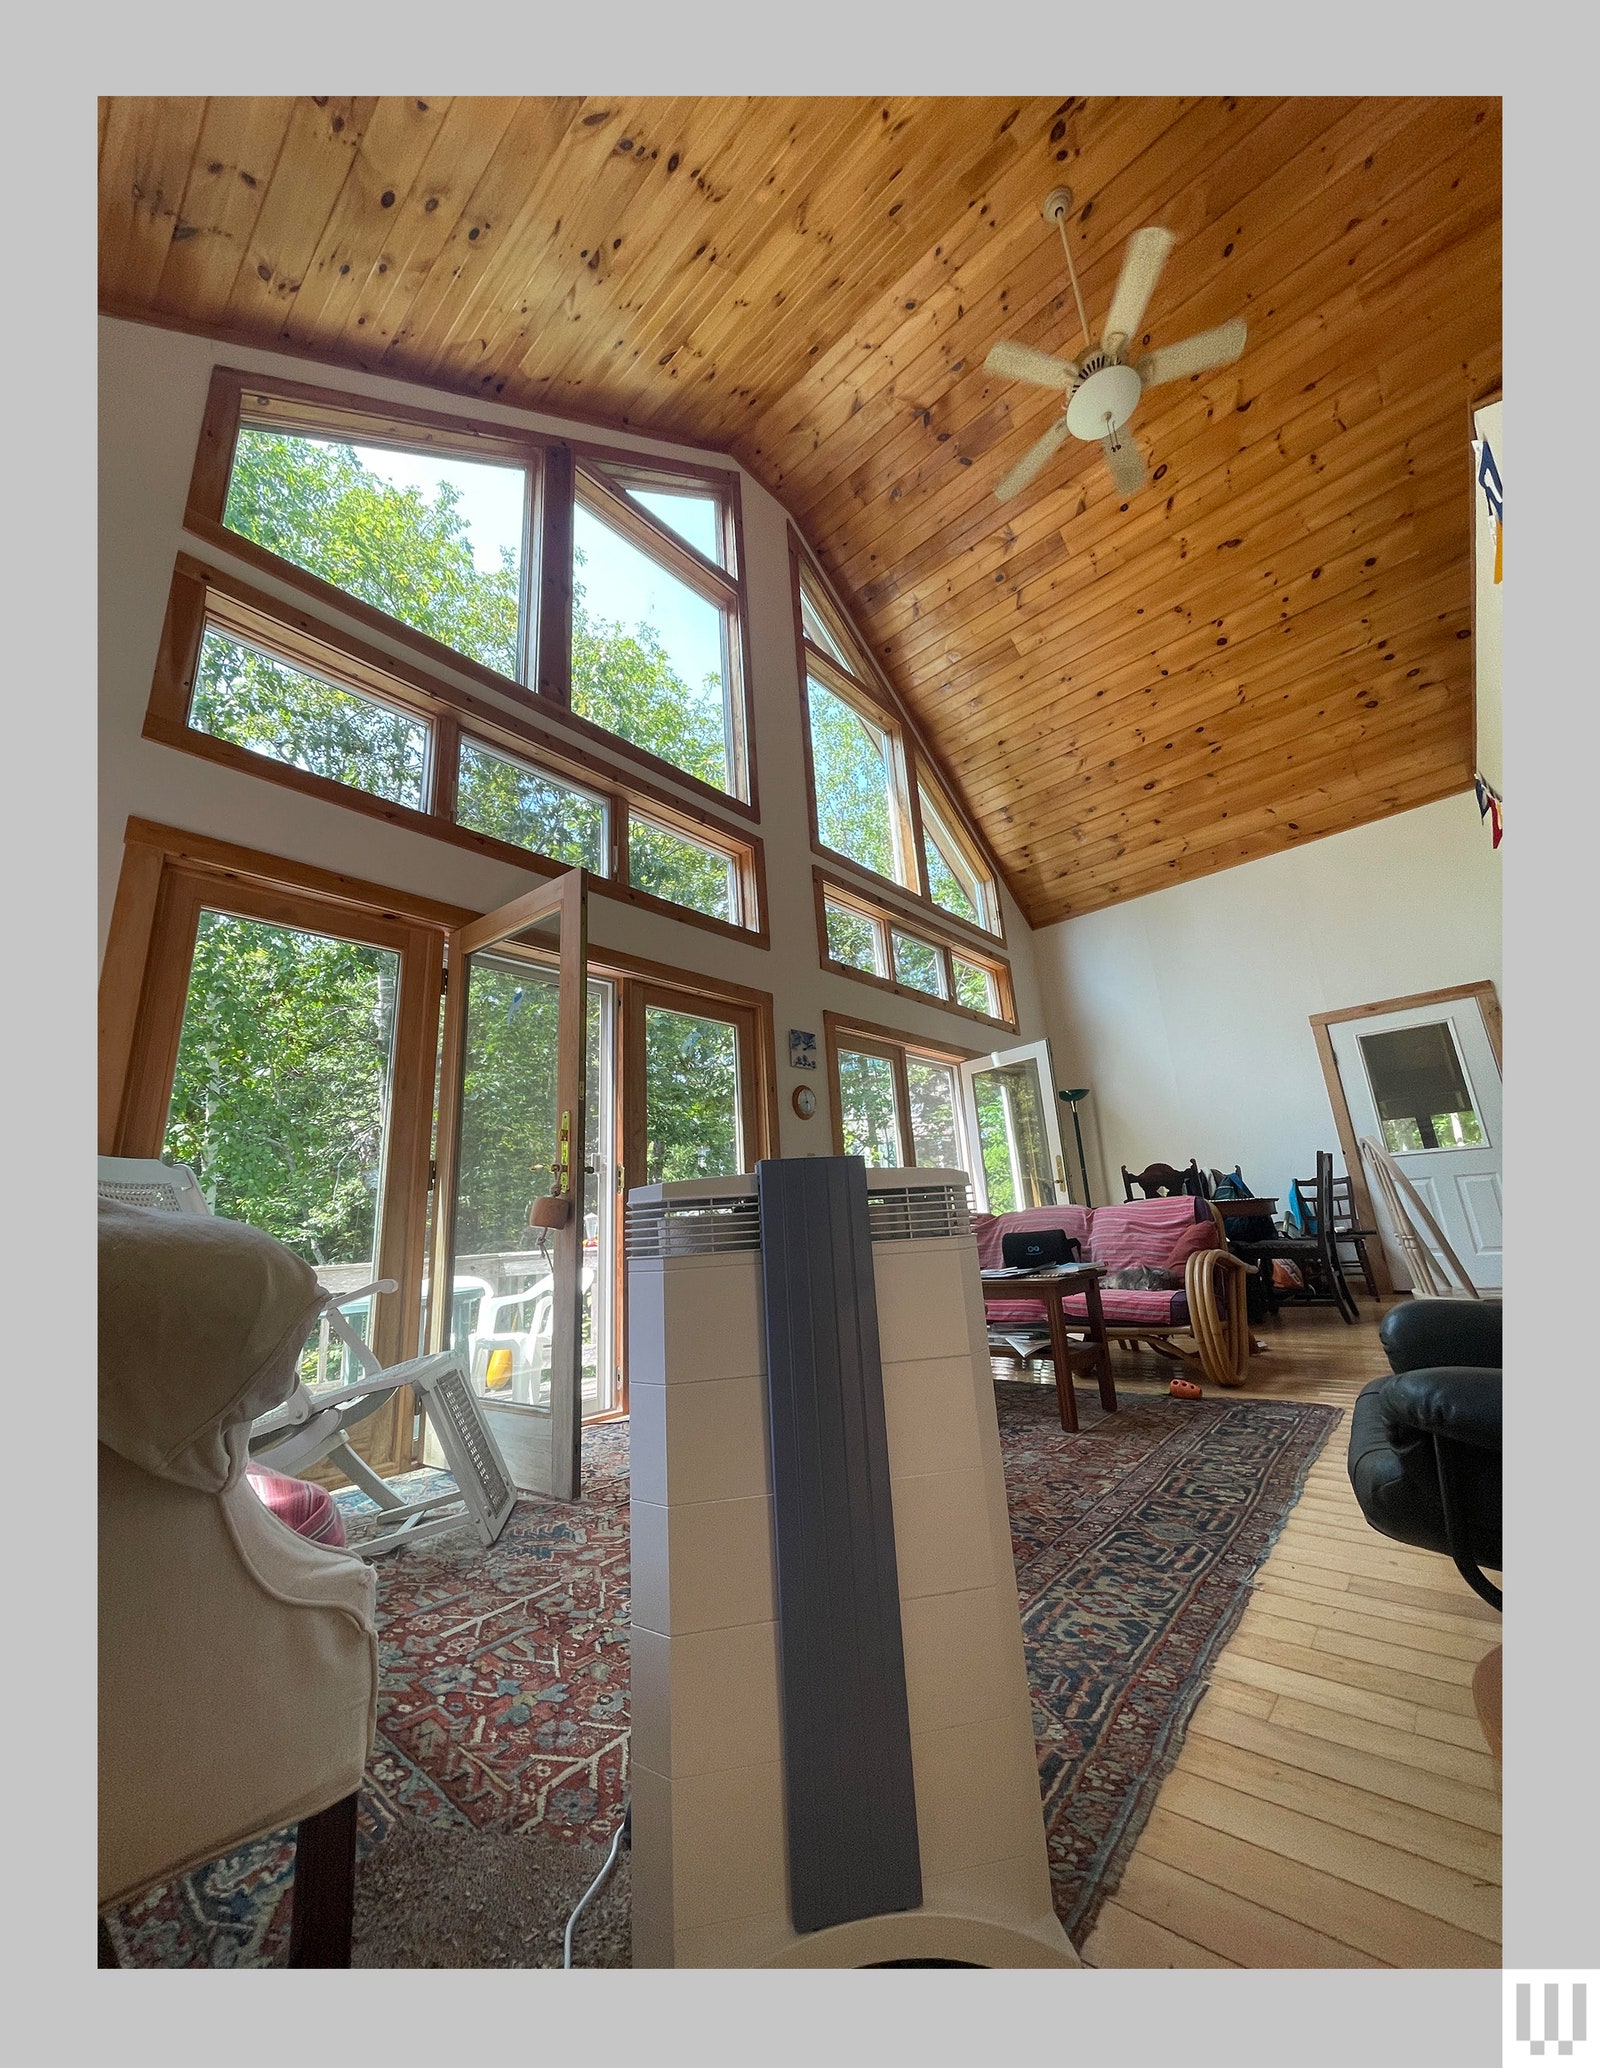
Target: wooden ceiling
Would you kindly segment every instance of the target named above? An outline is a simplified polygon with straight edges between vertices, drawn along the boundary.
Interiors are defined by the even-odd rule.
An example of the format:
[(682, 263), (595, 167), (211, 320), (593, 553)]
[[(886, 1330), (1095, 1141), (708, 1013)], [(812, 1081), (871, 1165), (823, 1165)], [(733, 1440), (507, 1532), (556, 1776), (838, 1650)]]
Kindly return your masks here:
[[(1458, 791), (1472, 782), (1469, 404), (1500, 376), (1500, 108), (1497, 99), (234, 99), (109, 99), (100, 103), (100, 291), (106, 310), (727, 450), (782, 499), (952, 772), (1034, 925), (1082, 913)], [(982, 360), (1002, 335), (1071, 354), (1079, 340), (1057, 231), (1039, 213), (1046, 191), (1065, 182), (1077, 195), (1070, 232), (1092, 328), (1099, 330), (1130, 231), (1159, 221), (1179, 236), (1145, 320), (1156, 345), (1244, 313), (1250, 341), (1235, 367), (1150, 392), (1133, 421), (1155, 482), (1127, 503), (1111, 488), (1097, 449), (1069, 443), (1029, 490), (1002, 507), (991, 490), (1059, 407), (1049, 392), (986, 377)]]

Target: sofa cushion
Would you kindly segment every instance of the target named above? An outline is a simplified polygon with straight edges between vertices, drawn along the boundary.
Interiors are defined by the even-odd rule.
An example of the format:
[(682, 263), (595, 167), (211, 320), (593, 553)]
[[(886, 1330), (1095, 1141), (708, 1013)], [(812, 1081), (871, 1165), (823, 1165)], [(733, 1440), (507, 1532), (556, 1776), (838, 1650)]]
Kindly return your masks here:
[(1181, 1273), (1189, 1254), (1217, 1246), (1220, 1238), (1207, 1201), (1187, 1195), (1093, 1208), (1090, 1237), (1084, 1256), (1115, 1270), (1148, 1264)]
[(102, 1443), (147, 1473), (214, 1494), (236, 1484), (245, 1467), (249, 1422), (287, 1398), (295, 1386), (298, 1355), (325, 1297), (310, 1266), (263, 1232), (238, 1222), (196, 1214), (176, 1214), (102, 1199), (99, 1205), (99, 1436)]
[[(1108, 1328), (1142, 1326), (1155, 1331), (1167, 1328), (1188, 1328), (1190, 1318), (1184, 1292), (1126, 1290), (1102, 1293), (1102, 1311)], [(1038, 1300), (997, 1300), (986, 1297), (985, 1308), (988, 1324), (996, 1327), (1046, 1325), (1045, 1307)], [(1070, 1322), (1087, 1318), (1087, 1298), (1081, 1294), (1068, 1296), (1061, 1304)]]
[(1079, 1241), (1085, 1259), (1089, 1254), (1089, 1236), (1092, 1211), (1069, 1204), (1023, 1210), (999, 1215), (975, 1214), (970, 1218), (982, 1270), (1003, 1268), (1002, 1237), (1007, 1232), (1057, 1228)]

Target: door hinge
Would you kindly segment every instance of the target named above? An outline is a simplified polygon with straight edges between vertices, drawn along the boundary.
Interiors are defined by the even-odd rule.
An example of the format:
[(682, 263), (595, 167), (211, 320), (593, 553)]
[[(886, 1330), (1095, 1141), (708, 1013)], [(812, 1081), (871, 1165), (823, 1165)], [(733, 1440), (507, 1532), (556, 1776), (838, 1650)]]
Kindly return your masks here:
[(449, 972), (449, 967), (442, 964), (440, 974), (440, 991), (441, 997), (448, 992)]

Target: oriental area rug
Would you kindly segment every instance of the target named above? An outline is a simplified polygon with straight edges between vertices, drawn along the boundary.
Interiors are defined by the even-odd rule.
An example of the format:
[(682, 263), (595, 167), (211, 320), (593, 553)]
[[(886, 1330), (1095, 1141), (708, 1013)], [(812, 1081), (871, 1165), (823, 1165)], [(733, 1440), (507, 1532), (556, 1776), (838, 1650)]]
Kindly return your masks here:
[[(627, 1424), (620, 1422), (584, 1431), (583, 1499), (572, 1506), (524, 1498), (487, 1554), (466, 1531), (378, 1562), (381, 1687), (377, 1731), (360, 1806), (355, 1965), (560, 1966), (562, 1923), (603, 1859), (627, 1794), (629, 1655)], [(1215, 1658), (1238, 1622), (1254, 1579), (1340, 1412), (1320, 1405), (1215, 1397), (1192, 1403), (1128, 1387), (1114, 1416), (1080, 1395), (1080, 1433), (1060, 1430), (1053, 1386), (1003, 1381), (996, 1390), (1055, 1907), (1074, 1944), (1085, 1943), (1150, 1812)], [(273, 1834), (123, 1907), (107, 1920), (119, 1962), (128, 1967), (262, 1967), (286, 1962), (294, 1833)], [(626, 1854), (621, 1868), (578, 1926), (575, 1965), (627, 1965)], [(340, 1496), (353, 1532), (370, 1505), (352, 1491)]]

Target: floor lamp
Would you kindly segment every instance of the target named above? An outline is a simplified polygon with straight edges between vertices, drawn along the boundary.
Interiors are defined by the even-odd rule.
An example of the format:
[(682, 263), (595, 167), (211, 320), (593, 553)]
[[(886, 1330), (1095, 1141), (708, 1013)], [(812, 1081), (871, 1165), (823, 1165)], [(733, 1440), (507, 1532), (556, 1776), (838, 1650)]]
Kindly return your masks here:
[(1078, 1113), (1079, 1102), (1090, 1094), (1087, 1087), (1073, 1090), (1060, 1090), (1058, 1094), (1061, 1100), (1068, 1105), (1071, 1111), (1078, 1158), (1084, 1193), (1083, 1203), (1086, 1207), (1091, 1204), (1090, 1191)]

